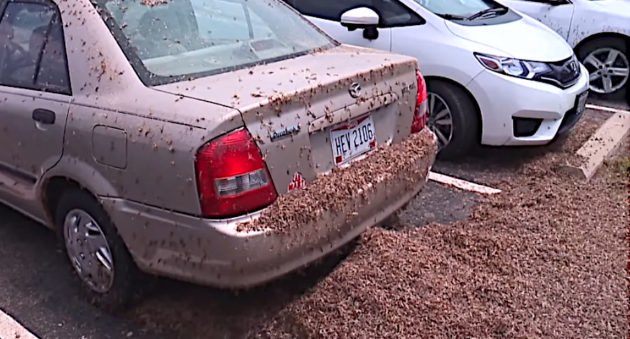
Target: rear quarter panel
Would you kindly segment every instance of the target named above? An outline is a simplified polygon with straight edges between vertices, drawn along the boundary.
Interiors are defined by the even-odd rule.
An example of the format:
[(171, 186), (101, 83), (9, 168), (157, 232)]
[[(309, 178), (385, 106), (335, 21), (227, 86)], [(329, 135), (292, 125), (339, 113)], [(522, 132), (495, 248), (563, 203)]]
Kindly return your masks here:
[(135, 115), (129, 112), (118, 112), (85, 105), (73, 105), (70, 110), (64, 143), (64, 155), (61, 161), (49, 175), (61, 175), (77, 181), (97, 196), (117, 197), (164, 208), (189, 213), (198, 213), (199, 209), (194, 168), (194, 159), (196, 151), (207, 136), (206, 129), (199, 127), (173, 123)]
[[(194, 165), (196, 152), (205, 143), (218, 136), (243, 125), (240, 114), (233, 109), (148, 88), (142, 83), (99, 14), (88, 1), (56, 1), (62, 15), (73, 95), (65, 130), (63, 156), (58, 164), (46, 174), (44, 179), (63, 177), (76, 181), (95, 195), (121, 198), (174, 211), (196, 215), (200, 213)], [(184, 81), (175, 85), (185, 92), (190, 86)], [(42, 185), (39, 189), (42, 195), (46, 185)]]

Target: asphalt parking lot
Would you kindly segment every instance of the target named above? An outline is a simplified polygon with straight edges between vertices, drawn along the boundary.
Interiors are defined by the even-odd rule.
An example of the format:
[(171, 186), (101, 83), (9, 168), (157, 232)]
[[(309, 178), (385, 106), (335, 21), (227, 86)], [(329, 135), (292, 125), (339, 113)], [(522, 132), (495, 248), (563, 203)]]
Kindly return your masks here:
[[(147, 291), (147, 295), (137, 306), (123, 314), (106, 314), (86, 304), (77, 293), (63, 254), (55, 247), (55, 235), (35, 223), (4, 207), (0, 207), (0, 284), (0, 308), (15, 318), (40, 338), (207, 338), (209, 333), (218, 338), (237, 338), (251, 335), (280, 315), (283, 321), (302, 322), (285, 315), (285, 310), (332, 273), (347, 253), (340, 253), (304, 271), (255, 290), (238, 294), (161, 279)], [(609, 115), (589, 109), (570, 140), (539, 148), (482, 148), (469, 158), (457, 163), (437, 162), (434, 171), (498, 188), (514, 179), (514, 172), (520, 172), (530, 164), (550, 155), (566, 153), (588, 137)], [(430, 181), (424, 190), (400, 215), (401, 227), (421, 228), (431, 224), (447, 225), (468, 220), (485, 197)], [(354, 250), (351, 245), (346, 251)]]

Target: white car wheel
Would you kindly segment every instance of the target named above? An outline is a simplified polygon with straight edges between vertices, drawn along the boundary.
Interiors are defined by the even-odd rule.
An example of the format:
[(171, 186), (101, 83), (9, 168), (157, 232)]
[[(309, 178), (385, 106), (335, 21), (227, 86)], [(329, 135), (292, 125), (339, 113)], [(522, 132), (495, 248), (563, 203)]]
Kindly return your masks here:
[(590, 88), (592, 92), (603, 95), (609, 95), (620, 91), (626, 87), (630, 78), (630, 65), (625, 42), (619, 39), (602, 39), (588, 43), (580, 49), (579, 53), (583, 64), (588, 70), (590, 74)]

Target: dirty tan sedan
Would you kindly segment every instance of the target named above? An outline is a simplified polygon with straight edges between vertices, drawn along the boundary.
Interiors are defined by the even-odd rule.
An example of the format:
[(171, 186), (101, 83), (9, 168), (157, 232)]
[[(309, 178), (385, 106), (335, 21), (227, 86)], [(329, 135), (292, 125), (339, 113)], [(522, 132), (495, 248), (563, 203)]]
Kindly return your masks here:
[(90, 299), (104, 307), (119, 307), (129, 301), (144, 272), (220, 287), (239, 288), (263, 283), (302, 266), (345, 244), (368, 227), (381, 222), (419, 193), (435, 155), (435, 137), (424, 128), (427, 112), (425, 84), (412, 58), (339, 45), (278, 1), (214, 0), (75, 0), (2, 0), (0, 6), (0, 122), (0, 201), (58, 231), (69, 259)]

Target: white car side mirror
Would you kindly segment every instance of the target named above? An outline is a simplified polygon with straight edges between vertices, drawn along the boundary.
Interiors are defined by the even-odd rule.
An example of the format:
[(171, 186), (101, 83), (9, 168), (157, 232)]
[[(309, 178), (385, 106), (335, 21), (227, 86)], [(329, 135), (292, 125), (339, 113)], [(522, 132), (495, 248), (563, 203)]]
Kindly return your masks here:
[(379, 33), (377, 28), (380, 21), (379, 15), (372, 9), (365, 7), (360, 7), (349, 10), (342, 14), (341, 19), (341, 25), (345, 27), (350, 31), (353, 31), (357, 29), (363, 29), (363, 37), (368, 40), (374, 40), (378, 39)]
[(365, 7), (360, 7), (349, 10), (342, 14), (341, 19), (341, 24), (346, 27), (351, 28), (364, 28), (378, 26), (380, 19), (379, 15), (373, 10), (369, 8)]

